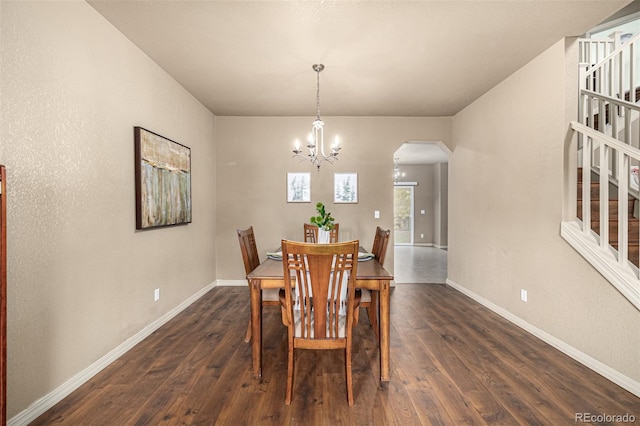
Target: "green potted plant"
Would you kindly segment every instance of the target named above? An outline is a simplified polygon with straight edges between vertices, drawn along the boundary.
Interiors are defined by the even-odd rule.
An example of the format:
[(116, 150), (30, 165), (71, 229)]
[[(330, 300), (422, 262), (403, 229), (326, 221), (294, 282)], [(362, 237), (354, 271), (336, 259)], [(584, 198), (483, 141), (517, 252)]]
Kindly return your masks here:
[(316, 205), (316, 209), (318, 213), (318, 216), (313, 216), (310, 218), (310, 222), (318, 227), (318, 243), (328, 243), (330, 240), (330, 231), (334, 228), (335, 218), (332, 217), (330, 212), (327, 212), (325, 207), (323, 203), (319, 202)]

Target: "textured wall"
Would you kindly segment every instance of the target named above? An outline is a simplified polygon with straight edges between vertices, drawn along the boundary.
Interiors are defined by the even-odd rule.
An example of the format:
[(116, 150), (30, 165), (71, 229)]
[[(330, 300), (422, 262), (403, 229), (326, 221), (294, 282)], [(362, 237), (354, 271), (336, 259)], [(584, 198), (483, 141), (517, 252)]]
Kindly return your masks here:
[[(565, 44), (559, 42), (454, 117), (453, 130), (454, 147), (449, 166), (449, 279), (631, 378), (640, 382), (640, 312), (566, 243), (559, 234), (563, 203), (563, 168), (569, 112), (575, 112), (577, 102), (576, 59), (565, 61)], [(520, 302), (520, 289), (528, 290), (528, 303)]]
[(435, 221), (434, 244), (439, 247), (448, 247), (448, 195), (449, 191), (448, 184), (448, 163), (440, 163), (435, 165), (434, 176), (436, 187), (440, 189), (437, 196), (434, 209), (435, 213)]
[[(8, 167), (8, 415), (9, 419), (60, 385), (181, 302), (215, 280), (215, 176), (214, 143), (215, 117), (84, 2), (1, 2), (0, 115), (0, 162)], [(142, 232), (135, 232), (133, 127), (139, 125), (192, 148), (193, 224)], [(153, 302), (153, 289), (161, 288), (161, 300)]]

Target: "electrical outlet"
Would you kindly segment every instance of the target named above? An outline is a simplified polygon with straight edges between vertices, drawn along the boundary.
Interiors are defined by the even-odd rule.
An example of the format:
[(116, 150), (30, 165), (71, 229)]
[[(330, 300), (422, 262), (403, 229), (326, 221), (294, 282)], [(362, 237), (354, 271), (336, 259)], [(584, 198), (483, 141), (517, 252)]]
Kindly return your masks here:
[(420, 238), (424, 238), (424, 234), (422, 232), (420, 235)]
[(523, 302), (527, 302), (528, 297), (527, 290), (523, 289), (521, 289), (521, 299)]
[(160, 297), (160, 292), (159, 288), (154, 290), (154, 301), (158, 301)]
[(378, 210), (374, 211), (374, 217), (375, 219), (379, 219), (380, 217), (380, 211), (376, 211)]

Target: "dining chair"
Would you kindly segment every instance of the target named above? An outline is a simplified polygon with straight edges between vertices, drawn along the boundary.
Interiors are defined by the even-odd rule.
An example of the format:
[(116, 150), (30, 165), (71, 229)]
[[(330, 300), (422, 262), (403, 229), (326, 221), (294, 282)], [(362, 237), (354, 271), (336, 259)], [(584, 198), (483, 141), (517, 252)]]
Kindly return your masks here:
[(308, 243), (316, 243), (317, 241), (318, 227), (315, 225), (304, 223), (304, 241)]
[(291, 405), (293, 389), (295, 349), (325, 350), (330, 349), (345, 349), (345, 368), (348, 404), (353, 406), (352, 361), (352, 330), (355, 312), (358, 305), (360, 292), (355, 290), (355, 280), (357, 272), (359, 244), (358, 240), (340, 243), (319, 244), (282, 240), (284, 289), (280, 291), (283, 319), (288, 329), (288, 349), (287, 382), (285, 404)]
[[(237, 233), (243, 260), (246, 276), (257, 267), (260, 263), (254, 231), (251, 225), (248, 229), (237, 229)], [(262, 306), (279, 306), (279, 293), (278, 289), (262, 289)], [(250, 319), (245, 336), (244, 342), (250, 342), (251, 338), (251, 321)], [(251, 284), (247, 277), (247, 284)]]
[[(375, 291), (370, 291), (364, 288), (362, 291), (360, 307), (366, 308), (371, 328), (373, 328), (377, 340), (379, 343), (378, 308), (378, 293)], [(390, 234), (390, 230), (385, 230), (378, 226), (374, 238), (373, 247), (371, 252), (382, 267), (385, 259)], [(357, 324), (359, 317), (359, 312), (356, 312), (355, 317), (355, 324)]]
[(334, 227), (333, 228), (330, 232), (330, 243), (338, 243), (339, 241), (338, 237), (339, 235), (339, 223), (334, 223)]
[[(304, 241), (308, 243), (316, 243), (318, 240), (318, 228), (316, 225), (305, 223), (304, 226), (304, 234), (305, 238)], [(339, 234), (339, 223), (335, 223), (333, 228), (330, 232), (330, 243), (337, 243)]]

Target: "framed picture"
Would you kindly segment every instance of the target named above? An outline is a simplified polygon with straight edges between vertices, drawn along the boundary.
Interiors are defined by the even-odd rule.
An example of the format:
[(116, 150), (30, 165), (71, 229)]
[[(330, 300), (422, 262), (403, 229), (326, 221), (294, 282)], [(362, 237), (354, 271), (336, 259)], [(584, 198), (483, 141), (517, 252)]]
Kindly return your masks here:
[(310, 186), (310, 173), (287, 173), (287, 202), (310, 202), (311, 198), (310, 193), (311, 193)]
[(140, 127), (134, 127), (135, 149), (135, 181), (136, 203), (136, 229), (141, 230), (145, 229), (191, 223), (192, 216), (191, 193), (191, 155), (190, 148)]
[(358, 184), (357, 173), (334, 173), (334, 203), (358, 203)]

